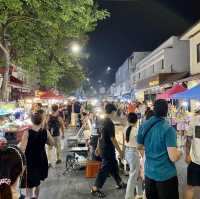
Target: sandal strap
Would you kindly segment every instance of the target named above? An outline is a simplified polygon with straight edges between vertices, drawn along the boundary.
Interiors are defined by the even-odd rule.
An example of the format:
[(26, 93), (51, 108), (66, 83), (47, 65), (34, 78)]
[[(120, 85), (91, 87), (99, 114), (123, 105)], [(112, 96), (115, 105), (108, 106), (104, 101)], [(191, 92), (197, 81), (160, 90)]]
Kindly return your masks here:
[(92, 195), (98, 197), (99, 198), (103, 198), (107, 196), (101, 191), (99, 190), (94, 191), (92, 188), (91, 191)]

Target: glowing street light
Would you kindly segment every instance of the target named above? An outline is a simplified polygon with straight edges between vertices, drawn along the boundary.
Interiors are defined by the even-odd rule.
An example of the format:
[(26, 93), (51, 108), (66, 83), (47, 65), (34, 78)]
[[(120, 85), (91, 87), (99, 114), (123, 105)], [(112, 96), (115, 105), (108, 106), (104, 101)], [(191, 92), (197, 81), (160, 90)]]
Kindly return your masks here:
[(78, 54), (81, 50), (81, 46), (77, 43), (72, 43), (71, 48), (71, 50), (74, 54)]
[(108, 71), (108, 73), (111, 69), (111, 67), (107, 67), (106, 71)]
[(111, 72), (112, 68), (108, 66), (106, 69), (106, 73), (109, 74)]

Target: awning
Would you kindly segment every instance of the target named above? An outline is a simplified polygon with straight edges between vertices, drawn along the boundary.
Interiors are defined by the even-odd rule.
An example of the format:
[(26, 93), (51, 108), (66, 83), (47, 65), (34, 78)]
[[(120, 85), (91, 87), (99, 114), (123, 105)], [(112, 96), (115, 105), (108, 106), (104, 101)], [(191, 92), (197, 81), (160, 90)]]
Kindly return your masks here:
[(183, 72), (185, 73), (161, 73), (151, 77), (137, 82), (136, 85), (136, 89), (144, 89), (148, 88), (162, 85), (176, 82), (181, 79), (188, 77), (189, 73), (187, 72)]
[(173, 95), (173, 97), (171, 98), (176, 99), (183, 99), (188, 100), (193, 99), (200, 100), (200, 84), (186, 91), (182, 92), (178, 94)]
[(13, 76), (10, 76), (10, 82), (16, 84), (21, 84), (22, 86), (23, 82), (23, 81)]
[(172, 96), (173, 95), (177, 93), (179, 93), (187, 90), (188, 89), (183, 86), (183, 85), (178, 84), (169, 89), (165, 92), (161, 94), (158, 94), (156, 98), (157, 99), (166, 99), (166, 100), (171, 98)]
[(163, 78), (162, 75), (161, 76), (162, 78), (161, 79), (160, 83), (161, 85), (164, 84), (177, 82), (177, 81), (187, 77), (189, 76), (189, 73), (187, 72), (183, 72), (185, 73), (172, 73), (165, 76), (164, 74)]
[(56, 95), (54, 92), (50, 91), (45, 91), (47, 92), (43, 92), (39, 97), (41, 99), (47, 99), (45, 100), (51, 99), (55, 99), (60, 100), (64, 99), (64, 96), (60, 95)]
[[(10, 68), (9, 66), (9, 73), (16, 72), (17, 70), (17, 66), (14, 65), (14, 64), (11, 64)], [(0, 74), (4, 74), (6, 71), (6, 67), (2, 66), (0, 68)]]

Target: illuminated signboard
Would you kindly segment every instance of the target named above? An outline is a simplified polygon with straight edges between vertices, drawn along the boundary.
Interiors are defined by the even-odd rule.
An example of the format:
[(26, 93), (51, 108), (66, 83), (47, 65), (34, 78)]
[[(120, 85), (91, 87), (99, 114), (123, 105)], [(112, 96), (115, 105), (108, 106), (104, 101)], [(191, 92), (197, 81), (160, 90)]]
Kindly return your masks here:
[(159, 84), (159, 80), (151, 80), (153, 81), (149, 81), (149, 86), (158, 86)]

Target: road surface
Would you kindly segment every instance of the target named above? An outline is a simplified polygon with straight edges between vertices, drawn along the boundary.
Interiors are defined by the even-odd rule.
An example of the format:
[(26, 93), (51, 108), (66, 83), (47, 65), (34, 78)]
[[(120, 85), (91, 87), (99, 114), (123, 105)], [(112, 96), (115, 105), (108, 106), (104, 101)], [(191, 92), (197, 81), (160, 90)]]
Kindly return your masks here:
[[(48, 179), (44, 182), (42, 183), (40, 195), (40, 199), (87, 199), (94, 198), (90, 193), (90, 187), (93, 185), (94, 179), (86, 179), (84, 176), (84, 171), (78, 171), (70, 173), (63, 175), (64, 169), (65, 168), (64, 163), (60, 165), (50, 169), (49, 171), (49, 175)], [(107, 196), (107, 199), (123, 199), (125, 194), (125, 190), (115, 190), (115, 186), (114, 182), (112, 178), (108, 178), (108, 180), (104, 186), (103, 190), (104, 190)], [(177, 167), (179, 179), (180, 187), (179, 185), (180, 195), (180, 199), (184, 198), (183, 197), (183, 190), (185, 186), (186, 182), (186, 166), (187, 166), (182, 159), (177, 163)], [(196, 194), (195, 199), (200, 199), (200, 190), (197, 190)], [(123, 176), (125, 182), (126, 180), (127, 182), (127, 177)], [(64, 151), (63, 156), (64, 157), (65, 156), (65, 152)]]

